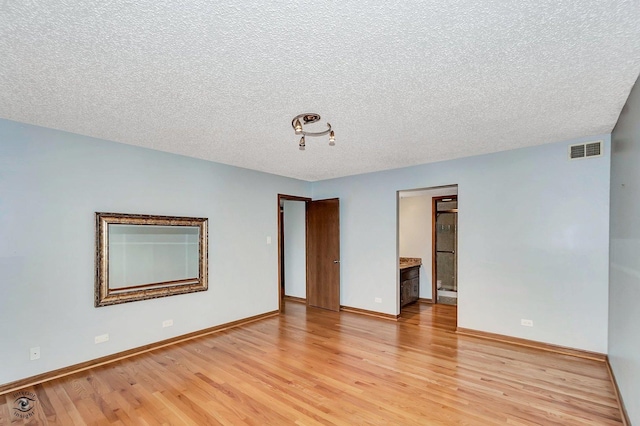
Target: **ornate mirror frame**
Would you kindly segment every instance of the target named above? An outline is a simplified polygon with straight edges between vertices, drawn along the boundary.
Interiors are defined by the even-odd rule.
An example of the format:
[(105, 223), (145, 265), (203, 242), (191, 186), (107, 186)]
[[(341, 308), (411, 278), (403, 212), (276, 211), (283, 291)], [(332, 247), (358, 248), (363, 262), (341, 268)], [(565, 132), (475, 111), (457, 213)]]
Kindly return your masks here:
[[(95, 291), (95, 307), (99, 307), (129, 302), (202, 291), (206, 291), (208, 287), (208, 231), (207, 227), (208, 219), (204, 218), (161, 216), (96, 212), (96, 268)], [(143, 227), (176, 227), (172, 234), (182, 237), (180, 226), (183, 227), (185, 242), (190, 233), (194, 238), (197, 229), (197, 276), (188, 276), (184, 279), (166, 280), (121, 285), (117, 286), (110, 282), (110, 255), (109, 251), (110, 225), (130, 225), (133, 233), (145, 233), (153, 229)], [(126, 230), (127, 226), (116, 229)], [(137, 243), (151, 245), (157, 243)], [(157, 262), (164, 264), (163, 260)], [(194, 242), (189, 244), (196, 246)]]

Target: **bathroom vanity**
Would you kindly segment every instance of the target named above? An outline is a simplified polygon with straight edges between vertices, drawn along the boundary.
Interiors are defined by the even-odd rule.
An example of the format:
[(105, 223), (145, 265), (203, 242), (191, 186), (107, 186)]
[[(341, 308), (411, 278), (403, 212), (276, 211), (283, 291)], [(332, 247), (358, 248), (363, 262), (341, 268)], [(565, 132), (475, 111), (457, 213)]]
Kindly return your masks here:
[(400, 306), (401, 308), (408, 304), (418, 301), (419, 297), (420, 272), (421, 260), (420, 258), (404, 258), (400, 257)]

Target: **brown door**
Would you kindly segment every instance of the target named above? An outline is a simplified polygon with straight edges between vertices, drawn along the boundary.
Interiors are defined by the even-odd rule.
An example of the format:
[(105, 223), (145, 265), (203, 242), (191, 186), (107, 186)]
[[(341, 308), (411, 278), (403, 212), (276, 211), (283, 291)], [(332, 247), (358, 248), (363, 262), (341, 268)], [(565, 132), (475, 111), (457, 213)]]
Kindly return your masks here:
[(307, 301), (309, 306), (339, 311), (340, 307), (340, 258), (339, 235), (339, 199), (310, 201), (307, 205)]

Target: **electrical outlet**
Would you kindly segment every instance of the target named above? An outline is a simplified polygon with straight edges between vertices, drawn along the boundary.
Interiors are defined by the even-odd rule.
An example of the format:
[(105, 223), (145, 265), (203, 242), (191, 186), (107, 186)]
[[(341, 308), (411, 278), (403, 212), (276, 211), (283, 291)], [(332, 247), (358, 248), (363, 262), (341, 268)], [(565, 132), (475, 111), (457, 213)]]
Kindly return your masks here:
[(35, 360), (40, 359), (40, 347), (34, 347), (30, 348), (30, 360)]
[(378, 297), (377, 297), (374, 299), (375, 303), (382, 303), (382, 299)]
[(533, 321), (531, 320), (525, 319), (521, 319), (521, 324), (522, 326), (533, 327)]
[(162, 327), (164, 328), (173, 326), (173, 321), (174, 320), (170, 319), (162, 322)]
[(94, 340), (95, 344), (103, 343), (109, 340), (109, 334), (102, 334), (104, 335), (95, 336)]

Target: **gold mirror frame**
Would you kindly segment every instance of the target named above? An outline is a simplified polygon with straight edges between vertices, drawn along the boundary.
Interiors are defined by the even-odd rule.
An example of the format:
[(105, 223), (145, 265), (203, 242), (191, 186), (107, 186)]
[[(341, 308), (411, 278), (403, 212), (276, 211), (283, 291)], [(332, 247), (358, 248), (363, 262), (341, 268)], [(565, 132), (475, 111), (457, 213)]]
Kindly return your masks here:
[[(206, 291), (208, 287), (208, 253), (207, 249), (208, 231), (207, 227), (208, 219), (204, 218), (161, 216), (96, 212), (96, 269), (95, 292), (95, 307), (99, 307), (129, 302), (202, 291)], [(109, 225), (129, 225), (187, 227), (198, 227), (199, 234), (198, 241), (198, 277), (184, 279), (172, 281), (166, 281), (113, 288), (109, 284)]]

